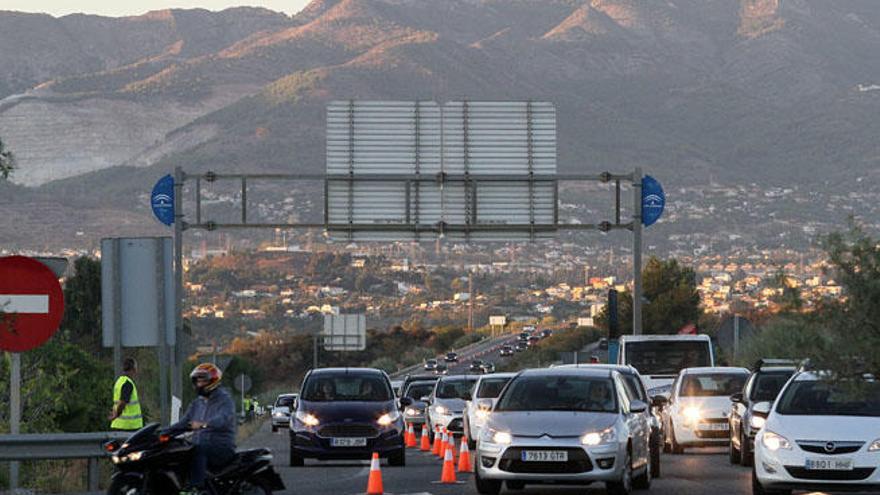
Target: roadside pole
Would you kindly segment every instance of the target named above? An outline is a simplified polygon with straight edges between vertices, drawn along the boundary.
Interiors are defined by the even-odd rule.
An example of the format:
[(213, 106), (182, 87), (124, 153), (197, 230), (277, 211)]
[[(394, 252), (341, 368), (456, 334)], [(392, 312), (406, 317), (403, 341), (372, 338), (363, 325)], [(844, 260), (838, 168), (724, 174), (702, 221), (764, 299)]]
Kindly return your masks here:
[(637, 167), (634, 172), (632, 181), (633, 189), (633, 272), (634, 279), (633, 298), (633, 335), (642, 335), (642, 329), (642, 256), (642, 189), (643, 173), (641, 167)]
[[(173, 302), (175, 319), (174, 325), (175, 339), (170, 355), (171, 361), (171, 390), (172, 396), (178, 398), (178, 403), (182, 403), (182, 375), (181, 368), (183, 364), (183, 357), (186, 350), (186, 346), (182, 339), (184, 335), (182, 322), (183, 278), (183, 237), (184, 227), (182, 203), (183, 185), (185, 176), (181, 167), (175, 167), (174, 178), (174, 257), (174, 298)], [(175, 416), (174, 412), (170, 416)]]

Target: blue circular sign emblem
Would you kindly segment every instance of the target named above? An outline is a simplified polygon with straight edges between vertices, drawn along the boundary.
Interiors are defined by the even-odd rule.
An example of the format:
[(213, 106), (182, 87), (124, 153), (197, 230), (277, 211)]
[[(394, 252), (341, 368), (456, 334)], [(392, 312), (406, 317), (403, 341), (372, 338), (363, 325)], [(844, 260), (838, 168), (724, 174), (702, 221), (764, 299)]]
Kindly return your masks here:
[(642, 222), (646, 227), (652, 225), (657, 222), (662, 215), (665, 208), (666, 198), (665, 193), (660, 183), (655, 178), (646, 175), (643, 179), (642, 184)]
[(159, 179), (152, 190), (151, 199), (151, 204), (152, 210), (156, 218), (162, 223), (169, 226), (173, 224), (175, 220), (174, 195), (175, 195), (174, 186), (174, 178), (169, 174)]

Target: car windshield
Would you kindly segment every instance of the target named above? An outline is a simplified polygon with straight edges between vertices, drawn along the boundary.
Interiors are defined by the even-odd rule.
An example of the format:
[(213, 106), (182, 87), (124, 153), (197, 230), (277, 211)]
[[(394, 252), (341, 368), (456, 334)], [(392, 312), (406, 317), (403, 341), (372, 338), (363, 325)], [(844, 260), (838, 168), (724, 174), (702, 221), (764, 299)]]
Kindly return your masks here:
[(430, 396), (432, 392), (436, 382), (418, 382), (410, 385), (406, 392), (405, 396), (415, 400), (421, 400), (422, 397)]
[(491, 378), (489, 379), (485, 379), (480, 382), (480, 386), (476, 394), (476, 398), (497, 398), (500, 394), (504, 386), (509, 382), (510, 378)]
[(782, 388), (786, 383), (794, 372), (782, 372), (778, 373), (763, 373), (756, 375), (749, 399), (753, 402), (757, 402), (774, 401)]
[(450, 380), (443, 380), (438, 384), (437, 389), (436, 398), (442, 399), (465, 398), (467, 393), (471, 391), (477, 379), (452, 379)]
[(295, 399), (295, 396), (280, 396), (276, 402), (275, 407), (291, 407)]
[(865, 383), (861, 390), (851, 390), (842, 384), (840, 385), (816, 381), (798, 381), (788, 387), (779, 401), (777, 412), (784, 415), (850, 416), (857, 416), (880, 417), (880, 381), (870, 381)]
[(312, 377), (307, 381), (303, 395), (303, 399), (307, 401), (320, 401), (324, 402), (337, 401), (364, 401), (385, 402), (393, 399), (392, 391), (386, 381), (378, 375), (356, 375), (350, 374), (330, 375), (323, 374)]
[(600, 378), (564, 375), (562, 376), (521, 376), (515, 379), (509, 384), (496, 409), (500, 411), (572, 411), (614, 413), (618, 411), (613, 382), (608, 378)]
[(729, 373), (725, 374), (715, 373), (713, 374), (688, 374), (683, 378), (680, 390), (679, 395), (685, 397), (706, 397), (729, 396), (742, 391), (744, 385), (748, 375), (744, 373), (733, 374)]
[(626, 364), (633, 366), (642, 375), (677, 375), (683, 368), (711, 366), (708, 342), (697, 341), (673, 341), (659, 341), (625, 342), (625, 348)]

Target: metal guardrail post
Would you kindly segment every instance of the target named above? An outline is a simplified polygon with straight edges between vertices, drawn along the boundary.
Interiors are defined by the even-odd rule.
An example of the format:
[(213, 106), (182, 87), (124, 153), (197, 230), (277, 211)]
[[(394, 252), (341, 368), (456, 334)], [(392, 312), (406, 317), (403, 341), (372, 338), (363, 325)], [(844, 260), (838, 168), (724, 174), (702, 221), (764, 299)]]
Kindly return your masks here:
[(87, 486), (89, 491), (92, 492), (99, 490), (99, 467), (97, 458), (89, 458), (88, 461)]

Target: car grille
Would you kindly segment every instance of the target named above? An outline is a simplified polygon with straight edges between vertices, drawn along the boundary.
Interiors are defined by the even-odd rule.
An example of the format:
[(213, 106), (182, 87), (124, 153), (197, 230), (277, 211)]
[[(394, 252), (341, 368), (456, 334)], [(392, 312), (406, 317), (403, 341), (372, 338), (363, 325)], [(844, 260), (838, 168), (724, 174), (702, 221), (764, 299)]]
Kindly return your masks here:
[(329, 425), (322, 427), (318, 430), (318, 435), (322, 437), (329, 438), (370, 438), (378, 436), (378, 430), (374, 427), (370, 425), (356, 424), (341, 424), (339, 425)]
[(728, 418), (705, 418), (700, 420), (701, 423), (718, 424), (726, 423), (728, 422)]
[(868, 479), (873, 473), (876, 468), (856, 468), (850, 471), (838, 471), (832, 470), (828, 471), (822, 470), (808, 470), (803, 467), (797, 466), (786, 466), (785, 468), (791, 476), (798, 479), (811, 480), (836, 481), (858, 481)]
[[(514, 473), (549, 474), (571, 474), (582, 473), (592, 471), (593, 465), (584, 451), (580, 449), (531, 448), (526, 449), (518, 448), (511, 448), (506, 451), (499, 464), (499, 468), (503, 471)], [(525, 462), (521, 460), (522, 450), (564, 450), (568, 452), (568, 462)]]
[(725, 439), (729, 438), (729, 431), (710, 431), (696, 430), (695, 433), (698, 438), (705, 439)]
[[(826, 455), (836, 455), (853, 453), (859, 451), (864, 444), (864, 442), (833, 442), (811, 441), (797, 441), (798, 446), (803, 450), (807, 452), (816, 453)], [(830, 444), (834, 444), (833, 450), (826, 450), (826, 446)]]

